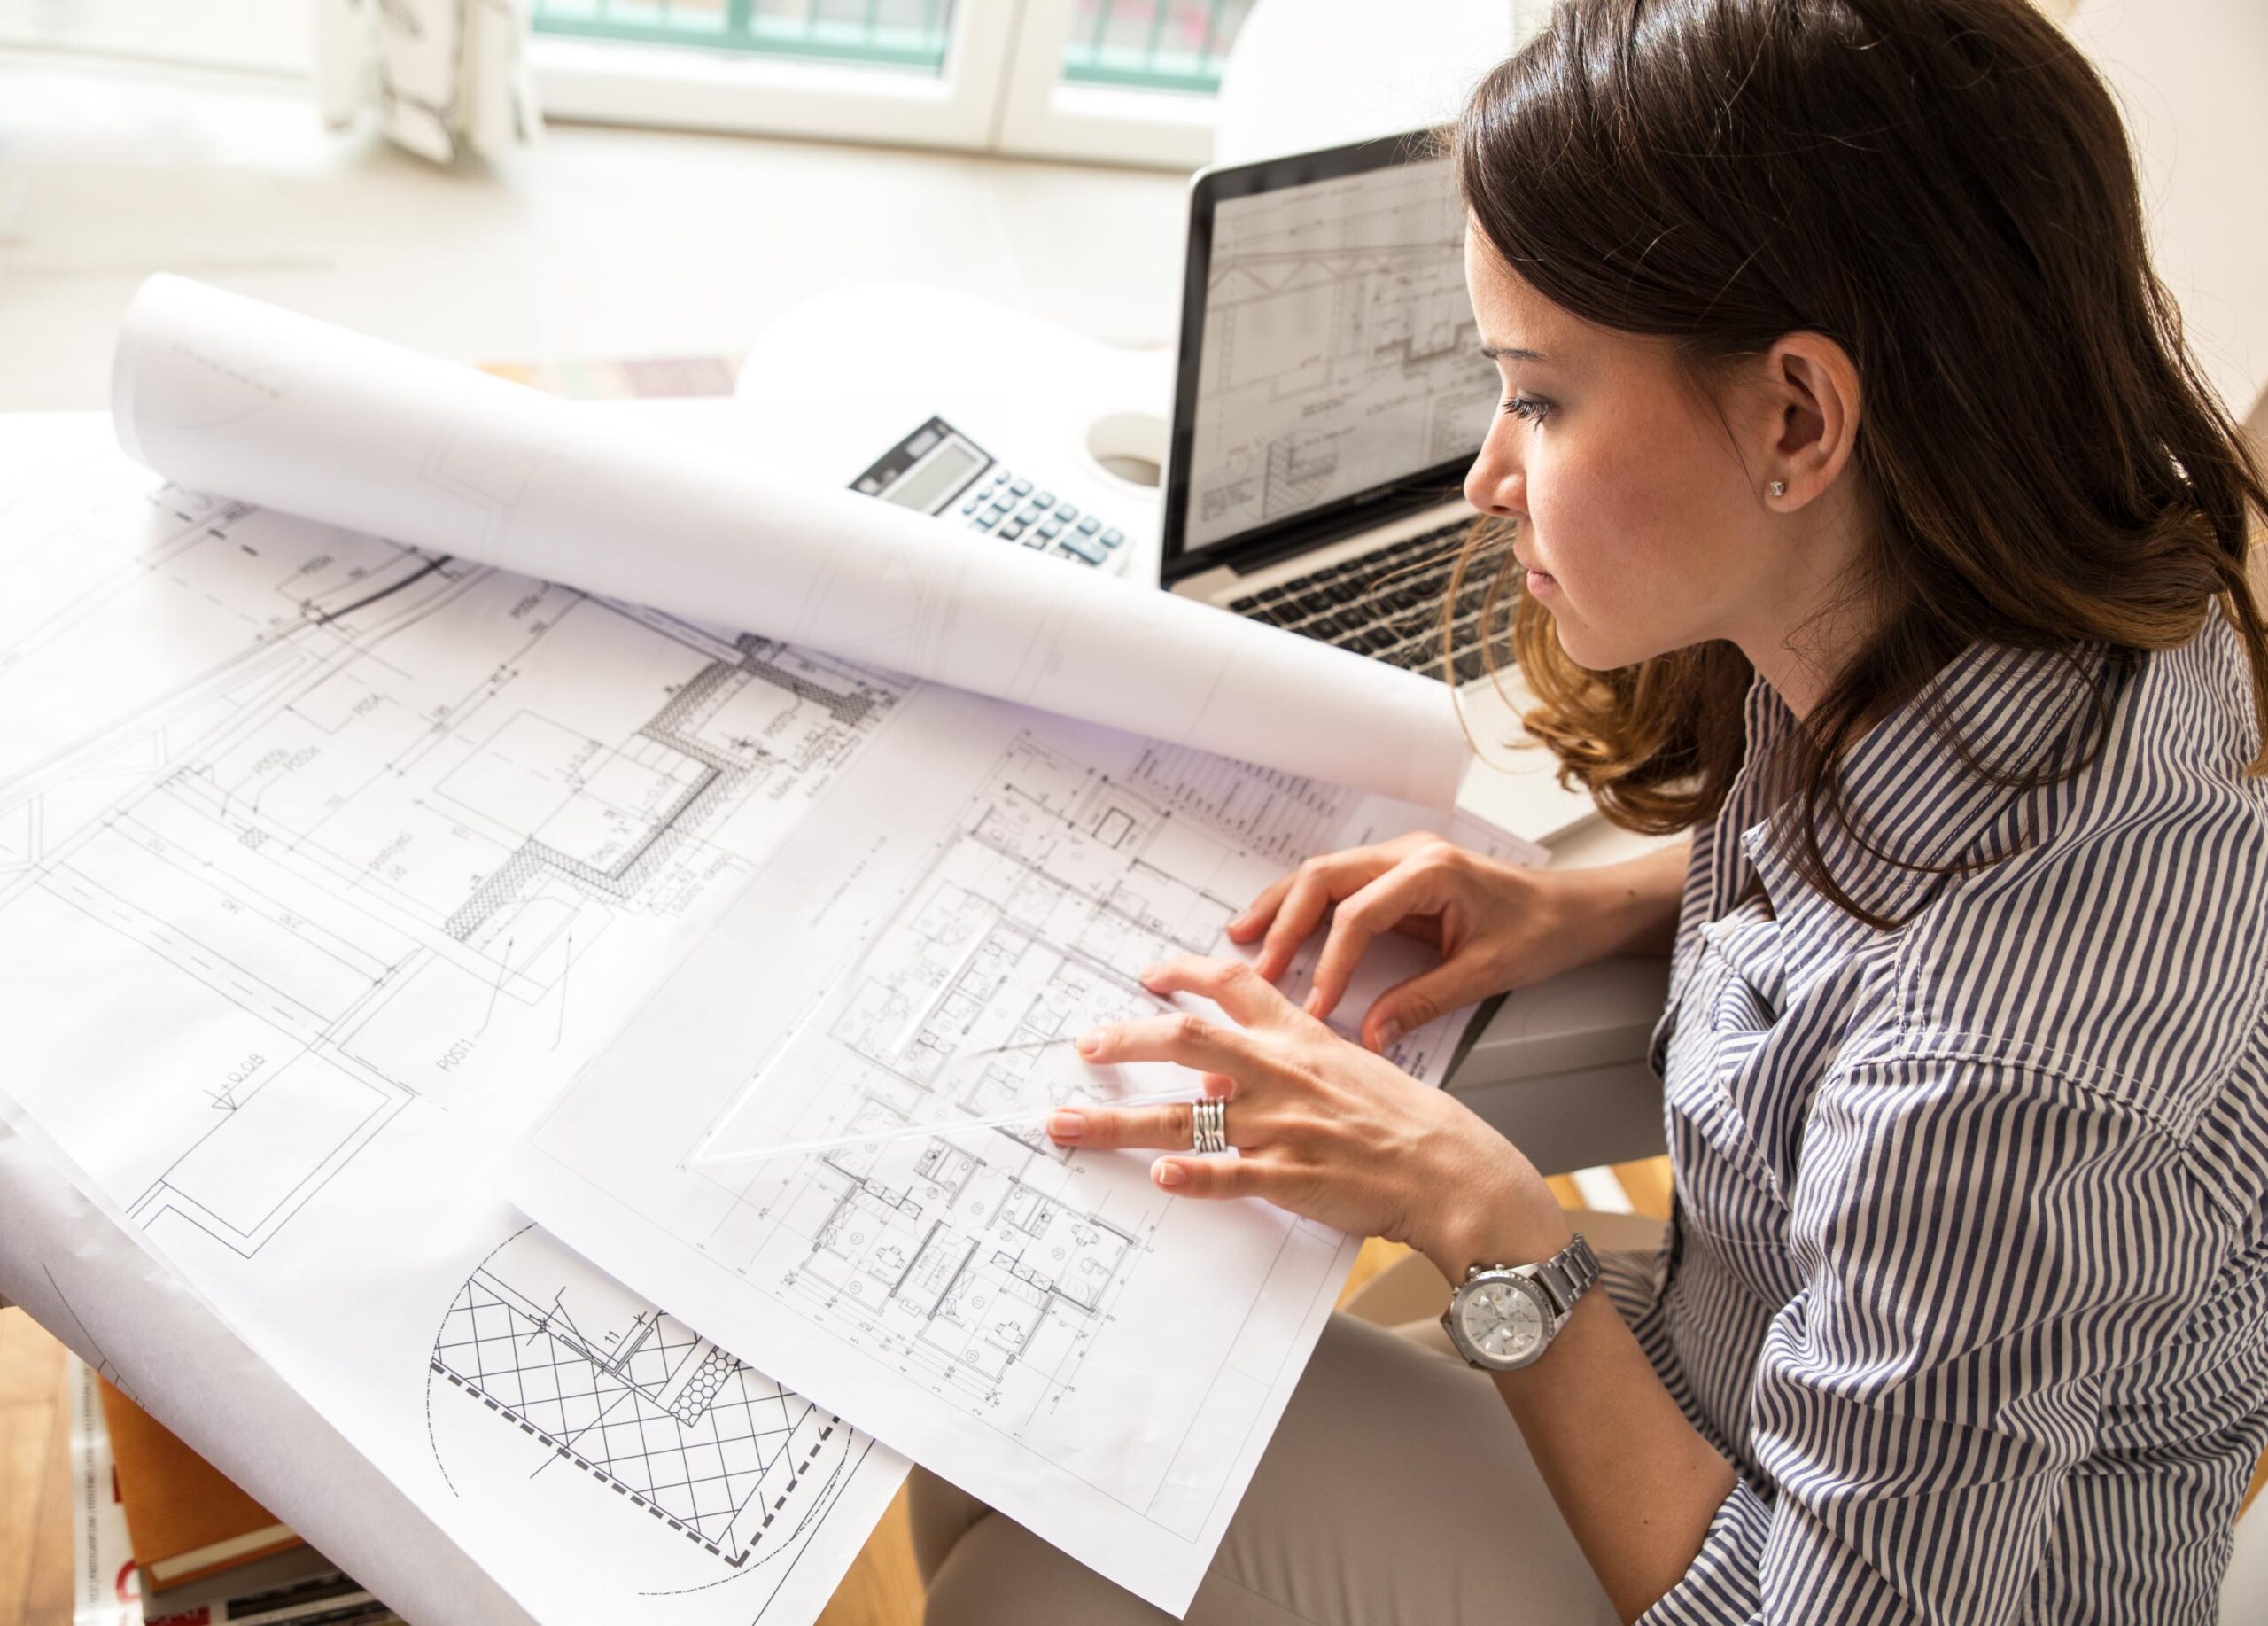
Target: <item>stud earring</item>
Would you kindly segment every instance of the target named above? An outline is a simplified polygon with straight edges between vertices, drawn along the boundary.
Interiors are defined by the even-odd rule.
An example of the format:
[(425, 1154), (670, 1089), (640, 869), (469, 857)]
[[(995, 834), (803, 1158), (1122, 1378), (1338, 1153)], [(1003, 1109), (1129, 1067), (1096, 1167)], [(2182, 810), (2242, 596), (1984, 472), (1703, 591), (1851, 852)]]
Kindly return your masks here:
[(1769, 483), (1767, 489), (1772, 497), (1778, 498), (1785, 495), (1787, 487), (1784, 481), (1775, 480)]

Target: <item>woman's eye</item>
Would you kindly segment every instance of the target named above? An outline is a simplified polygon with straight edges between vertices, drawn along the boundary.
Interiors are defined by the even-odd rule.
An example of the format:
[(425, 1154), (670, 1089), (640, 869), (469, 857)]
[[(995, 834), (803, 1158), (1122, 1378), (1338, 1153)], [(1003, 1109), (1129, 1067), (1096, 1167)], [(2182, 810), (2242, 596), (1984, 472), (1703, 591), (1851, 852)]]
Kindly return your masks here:
[(1502, 410), (1533, 423), (1542, 422), (1550, 409), (1550, 403), (1542, 400), (1515, 395), (1508, 398), (1502, 403)]

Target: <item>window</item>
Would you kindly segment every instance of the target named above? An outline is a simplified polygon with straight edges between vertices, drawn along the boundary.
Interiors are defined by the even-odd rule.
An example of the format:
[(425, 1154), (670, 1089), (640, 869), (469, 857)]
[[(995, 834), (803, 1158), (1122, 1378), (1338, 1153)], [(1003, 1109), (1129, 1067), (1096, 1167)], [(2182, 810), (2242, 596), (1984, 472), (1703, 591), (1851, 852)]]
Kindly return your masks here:
[[(1228, 52), (1254, 0), (529, 0), (534, 36), (529, 56), (541, 107), (561, 119), (938, 146), (1189, 169), (1211, 156), (1214, 99)], [(0, 0), (0, 41), (303, 74), (310, 59), (307, 0), (115, 0), (82, 5), (40, 0)]]
[(532, 20), (538, 32), (554, 35), (675, 45), (907, 69), (936, 75), (944, 68), (952, 0), (535, 0)]
[(916, 144), (1193, 168), (1210, 154), (1213, 98), (1226, 52), (1254, 0), (534, 0), (534, 64), (541, 104), (559, 117)]
[(1208, 94), (1216, 91), (1228, 48), (1254, 0), (1166, 4), (1161, 0), (1078, 0), (1062, 52), (1062, 78), (1068, 83), (1114, 85)]

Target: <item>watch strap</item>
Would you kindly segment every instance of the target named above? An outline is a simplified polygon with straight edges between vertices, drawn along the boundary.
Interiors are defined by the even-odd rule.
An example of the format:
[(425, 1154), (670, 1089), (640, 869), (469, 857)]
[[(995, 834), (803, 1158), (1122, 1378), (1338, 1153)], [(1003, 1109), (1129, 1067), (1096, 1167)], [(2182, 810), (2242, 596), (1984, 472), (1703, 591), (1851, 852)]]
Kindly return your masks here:
[(1533, 1275), (1544, 1287), (1558, 1318), (1564, 1320), (1584, 1293), (1596, 1281), (1601, 1269), (1595, 1253), (1583, 1235), (1578, 1232), (1567, 1246), (1534, 1268)]

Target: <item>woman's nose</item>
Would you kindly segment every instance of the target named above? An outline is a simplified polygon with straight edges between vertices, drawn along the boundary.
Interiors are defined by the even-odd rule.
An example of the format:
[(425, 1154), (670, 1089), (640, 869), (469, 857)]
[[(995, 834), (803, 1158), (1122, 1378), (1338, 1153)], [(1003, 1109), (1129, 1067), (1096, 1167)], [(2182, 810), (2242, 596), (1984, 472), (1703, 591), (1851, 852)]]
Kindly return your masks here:
[(1517, 459), (1506, 455), (1496, 434), (1489, 436), (1467, 473), (1464, 488), (1466, 500), (1475, 510), (1499, 517), (1516, 517), (1525, 512), (1525, 472)]

